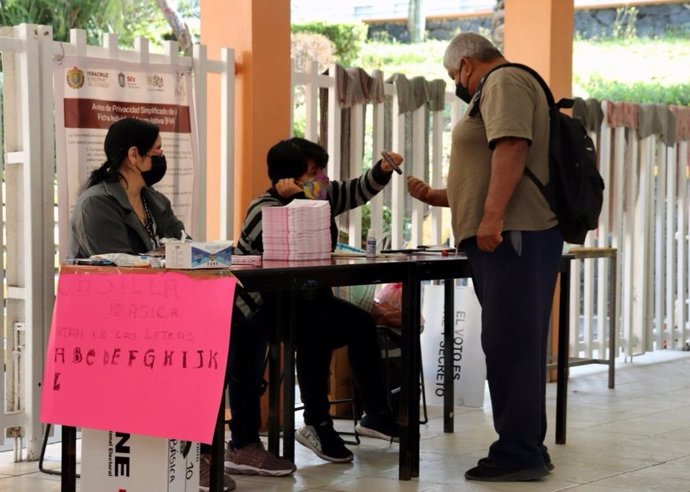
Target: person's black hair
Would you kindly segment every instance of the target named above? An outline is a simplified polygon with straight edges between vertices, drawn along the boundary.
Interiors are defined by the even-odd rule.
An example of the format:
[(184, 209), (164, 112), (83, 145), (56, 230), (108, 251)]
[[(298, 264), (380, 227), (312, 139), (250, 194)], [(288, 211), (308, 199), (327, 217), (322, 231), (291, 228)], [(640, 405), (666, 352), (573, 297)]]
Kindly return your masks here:
[(135, 146), (141, 155), (145, 154), (153, 147), (160, 133), (159, 127), (147, 121), (133, 118), (124, 118), (111, 125), (105, 138), (104, 145), (106, 160), (101, 166), (93, 171), (87, 181), (85, 188), (91, 187), (101, 182), (117, 182), (121, 178), (120, 167), (127, 156), (130, 148)]
[(295, 144), (287, 140), (282, 140), (270, 148), (267, 154), (268, 175), (274, 185), (281, 179), (290, 178), (297, 178), (303, 175), (307, 169), (307, 162), (305, 157), (300, 148)]
[(297, 145), (301, 150), (307, 161), (312, 160), (320, 169), (324, 169), (328, 165), (329, 156), (326, 150), (321, 145), (300, 137), (293, 137), (287, 141)]
[(267, 156), (268, 175), (274, 185), (281, 179), (290, 178), (296, 179), (305, 174), (308, 168), (308, 161), (313, 160), (316, 165), (322, 169), (326, 167), (329, 157), (325, 149), (319, 145), (303, 138), (295, 137), (281, 141), (269, 149)]

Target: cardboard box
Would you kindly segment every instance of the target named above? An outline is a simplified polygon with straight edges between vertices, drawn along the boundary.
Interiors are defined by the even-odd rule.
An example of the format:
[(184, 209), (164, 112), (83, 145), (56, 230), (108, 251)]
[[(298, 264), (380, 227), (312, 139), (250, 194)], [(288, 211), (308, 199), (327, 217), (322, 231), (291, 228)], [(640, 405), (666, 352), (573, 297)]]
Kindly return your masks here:
[(165, 248), (166, 268), (193, 269), (205, 269), (230, 267), (232, 264), (232, 241), (191, 242), (173, 241), (165, 243)]
[(177, 440), (91, 429), (82, 429), (82, 457), (80, 489), (87, 492), (198, 492), (199, 486), (200, 444)]

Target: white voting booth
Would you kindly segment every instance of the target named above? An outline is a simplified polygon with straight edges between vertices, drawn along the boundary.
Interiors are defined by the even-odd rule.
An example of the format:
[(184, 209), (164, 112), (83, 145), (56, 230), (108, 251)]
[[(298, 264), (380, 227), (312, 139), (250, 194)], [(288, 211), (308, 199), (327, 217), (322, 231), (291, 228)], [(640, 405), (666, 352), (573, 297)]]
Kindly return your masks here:
[[(454, 321), (454, 360), (453, 364), (454, 398), (455, 405), (474, 407), (482, 407), (484, 402), (486, 371), (485, 359), (481, 344), (481, 309), (470, 280), (468, 286), (455, 286), (455, 308), (452, 313)], [(424, 285), (422, 305), (422, 313), (425, 321), (424, 330), (421, 336), (422, 356), (427, 401), (433, 405), (443, 405), (444, 394), (444, 285)]]

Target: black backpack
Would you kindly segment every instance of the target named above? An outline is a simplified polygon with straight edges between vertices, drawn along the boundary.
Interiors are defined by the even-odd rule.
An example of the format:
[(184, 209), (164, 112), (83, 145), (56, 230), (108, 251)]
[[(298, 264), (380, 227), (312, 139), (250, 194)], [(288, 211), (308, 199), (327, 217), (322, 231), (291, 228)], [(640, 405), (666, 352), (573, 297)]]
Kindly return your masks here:
[(557, 217), (565, 240), (574, 244), (583, 244), (588, 231), (597, 228), (603, 201), (604, 182), (597, 168), (597, 157), (594, 144), (580, 121), (559, 111), (564, 108), (572, 108), (574, 101), (570, 99), (562, 99), (555, 103), (553, 95), (548, 86), (539, 74), (528, 66), (520, 64), (507, 63), (494, 68), (484, 76), (477, 91), (477, 102), (469, 116), (474, 116), (479, 110), (479, 99), (481, 95), (481, 88), (490, 74), (499, 68), (514, 67), (527, 71), (539, 82), (543, 89), (548, 102), (550, 121), (549, 156), (549, 183), (543, 184), (527, 167), (524, 172), (536, 185), (546, 198)]

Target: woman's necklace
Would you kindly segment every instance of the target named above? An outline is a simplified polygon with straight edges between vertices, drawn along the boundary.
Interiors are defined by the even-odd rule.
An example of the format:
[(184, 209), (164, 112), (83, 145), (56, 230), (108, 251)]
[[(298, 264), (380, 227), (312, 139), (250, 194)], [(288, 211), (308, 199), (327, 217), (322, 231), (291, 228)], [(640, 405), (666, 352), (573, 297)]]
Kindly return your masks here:
[(143, 222), (144, 226), (152, 241), (155, 247), (159, 247), (159, 242), (156, 233), (156, 226), (151, 213), (146, 199), (143, 193), (141, 197), (144, 210), (145, 214), (145, 219)]

